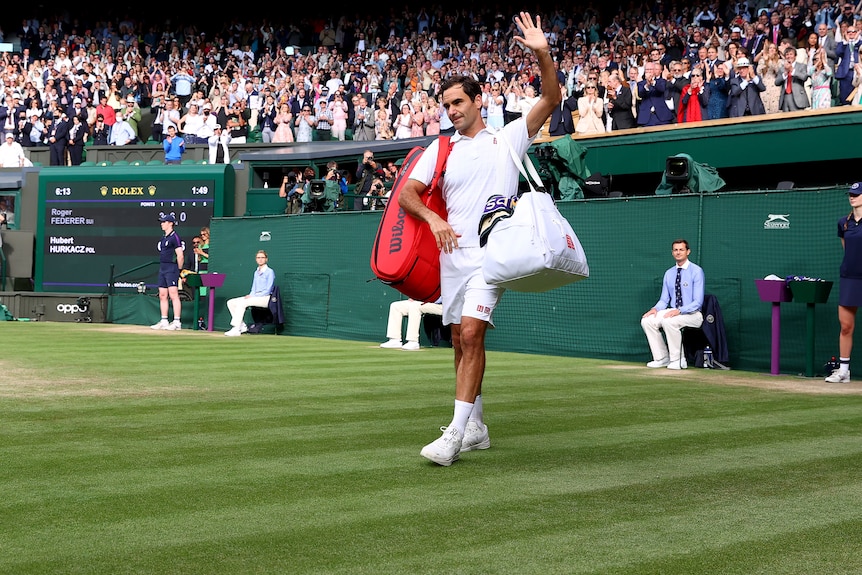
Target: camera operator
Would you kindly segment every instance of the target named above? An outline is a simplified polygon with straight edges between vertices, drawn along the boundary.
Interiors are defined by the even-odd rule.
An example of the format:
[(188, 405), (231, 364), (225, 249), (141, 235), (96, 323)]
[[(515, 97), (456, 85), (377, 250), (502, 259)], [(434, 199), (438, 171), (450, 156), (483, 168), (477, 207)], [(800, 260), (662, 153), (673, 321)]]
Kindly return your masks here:
[(391, 190), (386, 189), (381, 178), (375, 177), (369, 191), (362, 200), (364, 206), (366, 206), (368, 210), (373, 211), (384, 209), (388, 201)]
[(302, 197), (303, 212), (335, 212), (339, 207), (346, 184), (345, 174), (338, 169), (337, 161), (329, 161), (327, 165), (324, 177), (316, 180), (313, 168), (306, 168), (304, 192)]
[(279, 190), (279, 196), (286, 199), (286, 203), (285, 214), (297, 214), (301, 212), (302, 208), (301, 198), (304, 192), (304, 183), (302, 172), (289, 171), (284, 177)]
[(361, 211), (367, 203), (366, 197), (372, 188), (373, 180), (384, 175), (380, 165), (375, 160), (372, 150), (364, 150), (362, 163), (358, 167), (355, 175), (357, 183), (354, 190), (353, 211)]
[(345, 194), (347, 191), (347, 178), (350, 173), (345, 170), (340, 170), (337, 162), (333, 160), (327, 163), (327, 173), (325, 179), (335, 181), (338, 186), (340, 194)]

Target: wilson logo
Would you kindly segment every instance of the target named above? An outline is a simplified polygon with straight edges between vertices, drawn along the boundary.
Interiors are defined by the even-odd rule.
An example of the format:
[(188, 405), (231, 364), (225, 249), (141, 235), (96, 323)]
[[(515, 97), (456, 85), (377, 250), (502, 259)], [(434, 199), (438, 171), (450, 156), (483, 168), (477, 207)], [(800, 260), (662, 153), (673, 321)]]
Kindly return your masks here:
[(389, 255), (394, 254), (401, 251), (403, 243), (403, 236), (405, 224), (406, 214), (403, 208), (400, 208), (398, 212), (396, 221), (391, 228), (391, 232), (389, 246)]
[(567, 247), (570, 249), (575, 249), (575, 246), (573, 241), (570, 235), (566, 234), (566, 239)]

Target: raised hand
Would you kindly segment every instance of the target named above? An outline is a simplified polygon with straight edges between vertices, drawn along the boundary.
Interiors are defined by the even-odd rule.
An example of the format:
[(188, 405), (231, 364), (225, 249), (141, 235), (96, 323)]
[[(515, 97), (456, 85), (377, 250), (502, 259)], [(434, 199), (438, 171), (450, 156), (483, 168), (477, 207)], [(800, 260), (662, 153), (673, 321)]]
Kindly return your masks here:
[(537, 15), (534, 23), (529, 13), (523, 11), (514, 17), (514, 21), (521, 31), (523, 36), (514, 35), (513, 39), (521, 43), (526, 47), (534, 51), (543, 50), (548, 50), (549, 46), (546, 38), (541, 28), (541, 18)]

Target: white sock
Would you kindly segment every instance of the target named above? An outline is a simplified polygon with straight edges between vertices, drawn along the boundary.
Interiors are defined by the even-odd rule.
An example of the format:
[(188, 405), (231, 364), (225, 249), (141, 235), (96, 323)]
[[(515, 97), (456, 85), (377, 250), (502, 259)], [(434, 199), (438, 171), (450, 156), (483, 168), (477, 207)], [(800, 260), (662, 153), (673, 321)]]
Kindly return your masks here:
[(473, 409), (474, 404), (457, 400), (455, 400), (455, 403), (453, 419), (448, 427), (454, 427), (463, 435), (465, 431), (467, 421)]
[(840, 357), (839, 360), (840, 367), (839, 368), (841, 372), (849, 372), (850, 360), (849, 356), (848, 358)]
[(481, 394), (476, 396), (473, 406), (473, 409), (467, 421), (473, 421), (477, 423), (481, 427), (483, 423), (483, 412), (482, 399)]

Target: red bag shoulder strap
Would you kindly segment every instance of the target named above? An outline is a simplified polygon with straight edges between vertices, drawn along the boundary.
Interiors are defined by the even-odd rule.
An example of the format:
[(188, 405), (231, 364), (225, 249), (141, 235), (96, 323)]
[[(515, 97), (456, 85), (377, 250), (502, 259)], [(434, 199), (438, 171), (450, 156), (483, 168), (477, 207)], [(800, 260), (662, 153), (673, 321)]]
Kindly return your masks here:
[(438, 139), (438, 154), (434, 172), (428, 187), (429, 193), (438, 187), (440, 179), (443, 177), (448, 157), (453, 145), (449, 136), (440, 136)]

